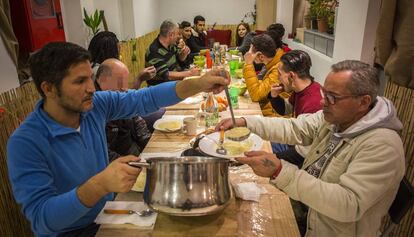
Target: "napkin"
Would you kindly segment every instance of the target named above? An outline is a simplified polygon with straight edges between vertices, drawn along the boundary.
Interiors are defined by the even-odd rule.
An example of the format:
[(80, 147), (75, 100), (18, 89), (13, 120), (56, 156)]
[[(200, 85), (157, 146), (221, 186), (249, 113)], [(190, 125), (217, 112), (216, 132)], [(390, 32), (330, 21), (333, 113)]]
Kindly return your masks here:
[(96, 224), (132, 224), (141, 228), (146, 229), (151, 229), (154, 227), (157, 216), (157, 214), (155, 211), (152, 215), (145, 217), (141, 217), (137, 214), (105, 214), (103, 209), (111, 209), (128, 210), (141, 211), (147, 209), (147, 205), (142, 202), (113, 201), (108, 201), (95, 220)]
[(233, 186), (235, 193), (236, 197), (246, 200), (254, 201), (258, 202), (261, 194), (267, 193), (268, 192), (264, 189), (258, 186), (256, 183), (252, 182), (247, 182), (243, 183), (233, 184)]

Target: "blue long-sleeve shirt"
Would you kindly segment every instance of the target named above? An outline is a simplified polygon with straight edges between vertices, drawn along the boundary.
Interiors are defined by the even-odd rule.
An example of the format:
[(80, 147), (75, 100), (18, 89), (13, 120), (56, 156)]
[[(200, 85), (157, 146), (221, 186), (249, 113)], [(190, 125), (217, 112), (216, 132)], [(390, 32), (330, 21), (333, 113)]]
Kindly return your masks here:
[(155, 111), (160, 108), (177, 103), (181, 100), (176, 94), (175, 87), (176, 82), (168, 82), (155, 87), (121, 93), (108, 91), (96, 92), (93, 99), (94, 108), (80, 115), (80, 130), (63, 126), (50, 118), (43, 109), (43, 100), (39, 101), (34, 110), (8, 140), (7, 151), (9, 177), (12, 185), (14, 196), (17, 202), (22, 205), (22, 210), (31, 223), (32, 229), (37, 236), (56, 236), (60, 233), (80, 228), (92, 223), (106, 202), (113, 199), (113, 194), (109, 194), (103, 198), (92, 208), (88, 208), (81, 203), (76, 192), (77, 188), (93, 176), (105, 169), (108, 163), (107, 145), (105, 131), (105, 125), (108, 121), (132, 117), (138, 114), (143, 115)]

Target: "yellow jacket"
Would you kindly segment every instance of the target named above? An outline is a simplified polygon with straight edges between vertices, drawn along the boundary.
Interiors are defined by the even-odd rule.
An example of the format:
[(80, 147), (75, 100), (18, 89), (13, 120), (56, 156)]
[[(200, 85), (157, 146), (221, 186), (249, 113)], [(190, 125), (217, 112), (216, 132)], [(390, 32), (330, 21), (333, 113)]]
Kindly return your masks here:
[[(274, 111), (267, 97), (273, 84), (280, 84), (278, 77), (277, 65), (280, 61), (280, 59), (284, 52), (282, 49), (277, 49), (276, 55), (274, 57), (271, 62), (265, 65), (267, 70), (262, 80), (259, 80), (256, 74), (255, 69), (253, 64), (246, 64), (243, 69), (243, 74), (246, 84), (248, 90), (251, 98), (255, 102), (259, 102), (264, 116), (270, 116), (272, 117), (277, 116), (277, 117), (281, 116)], [(280, 95), (284, 98), (289, 98), (289, 93), (283, 93)]]

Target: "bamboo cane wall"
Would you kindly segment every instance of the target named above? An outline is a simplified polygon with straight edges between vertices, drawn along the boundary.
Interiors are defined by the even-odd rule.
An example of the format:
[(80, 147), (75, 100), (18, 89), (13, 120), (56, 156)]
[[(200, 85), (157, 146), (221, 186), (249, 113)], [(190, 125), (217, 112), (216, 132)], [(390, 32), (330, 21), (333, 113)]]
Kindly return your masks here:
[(6, 148), (7, 140), (13, 132), (33, 109), (36, 102), (39, 98), (39, 95), (33, 83), (28, 83), (23, 86), (0, 94), (0, 107), (6, 108), (6, 111), (0, 115), (0, 168), (1, 172), (0, 193), (0, 236), (5, 237), (12, 237), (16, 236), (23, 237), (28, 237), (33, 236), (29, 223), (22, 214), (20, 207), (14, 200), (8, 177), (6, 157)]
[[(396, 108), (398, 116), (402, 122), (404, 126), (401, 137), (404, 145), (406, 161), (406, 176), (412, 185), (414, 182), (414, 112), (414, 90), (399, 86), (391, 82), (388, 82), (385, 89), (384, 95), (393, 102)], [(398, 227), (394, 231), (391, 236), (399, 237), (403, 237), (414, 236), (414, 208), (411, 208), (410, 210), (403, 219)]]

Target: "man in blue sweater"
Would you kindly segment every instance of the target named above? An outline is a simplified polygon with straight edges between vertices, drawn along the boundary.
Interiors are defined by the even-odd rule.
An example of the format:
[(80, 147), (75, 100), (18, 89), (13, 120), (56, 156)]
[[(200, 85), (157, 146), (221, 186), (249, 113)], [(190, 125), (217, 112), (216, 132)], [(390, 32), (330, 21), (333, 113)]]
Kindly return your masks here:
[(100, 91), (95, 93), (89, 54), (88, 51), (74, 44), (61, 42), (48, 44), (30, 58), (30, 66), (33, 79), (42, 98), (37, 104), (34, 110), (9, 139), (7, 149), (9, 176), (16, 201), (22, 205), (23, 213), (31, 223), (34, 233), (38, 236), (92, 236), (97, 229), (93, 222), (107, 200), (113, 200), (113, 192), (129, 192), (140, 172), (139, 168), (130, 167), (127, 163), (131, 161), (139, 161), (137, 157), (131, 155), (119, 158), (112, 163), (108, 162), (107, 146), (105, 128), (107, 122), (146, 114), (176, 103), (201, 91), (220, 92), (230, 79), (221, 77), (217, 71), (212, 71), (199, 80), (190, 80), (164, 83), (158, 86), (125, 92)]

